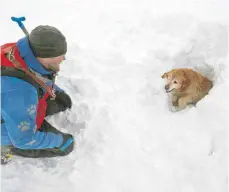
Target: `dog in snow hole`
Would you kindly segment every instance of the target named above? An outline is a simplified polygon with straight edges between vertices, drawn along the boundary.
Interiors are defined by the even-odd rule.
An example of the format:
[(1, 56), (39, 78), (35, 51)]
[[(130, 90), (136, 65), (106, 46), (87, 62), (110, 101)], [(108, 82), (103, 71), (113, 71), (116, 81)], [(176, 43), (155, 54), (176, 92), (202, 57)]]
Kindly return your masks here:
[(165, 91), (170, 94), (172, 102), (172, 111), (179, 111), (186, 108), (188, 106), (195, 106), (198, 101), (199, 101), (206, 96), (209, 92), (209, 91), (213, 86), (213, 82), (207, 78), (200, 74), (200, 73), (188, 68), (177, 68), (165, 73), (161, 76), (165, 81)]

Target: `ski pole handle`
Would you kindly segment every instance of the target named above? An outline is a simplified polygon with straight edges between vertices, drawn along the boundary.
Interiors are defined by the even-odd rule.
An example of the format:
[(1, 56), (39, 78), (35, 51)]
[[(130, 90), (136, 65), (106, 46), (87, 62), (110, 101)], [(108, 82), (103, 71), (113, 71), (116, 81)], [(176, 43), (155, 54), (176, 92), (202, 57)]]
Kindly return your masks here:
[(26, 18), (24, 17), (11, 17), (11, 20), (17, 23), (22, 30), (25, 34), (27, 36), (29, 36), (29, 34), (22, 22), (26, 20)]

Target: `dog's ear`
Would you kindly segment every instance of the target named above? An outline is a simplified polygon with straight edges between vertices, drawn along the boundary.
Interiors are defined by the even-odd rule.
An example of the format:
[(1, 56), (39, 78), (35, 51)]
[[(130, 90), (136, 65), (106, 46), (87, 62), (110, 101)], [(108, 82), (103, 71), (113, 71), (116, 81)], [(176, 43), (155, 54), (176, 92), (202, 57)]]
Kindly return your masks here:
[(165, 73), (160, 77), (164, 79), (165, 78), (168, 76), (168, 73)]
[(183, 83), (183, 87), (188, 87), (189, 83), (190, 85), (190, 80), (189, 79), (185, 77)]
[(187, 75), (183, 76), (182, 81), (182, 85), (181, 89), (183, 90), (188, 87), (190, 83), (190, 79), (186, 77), (188, 76), (185, 76)]

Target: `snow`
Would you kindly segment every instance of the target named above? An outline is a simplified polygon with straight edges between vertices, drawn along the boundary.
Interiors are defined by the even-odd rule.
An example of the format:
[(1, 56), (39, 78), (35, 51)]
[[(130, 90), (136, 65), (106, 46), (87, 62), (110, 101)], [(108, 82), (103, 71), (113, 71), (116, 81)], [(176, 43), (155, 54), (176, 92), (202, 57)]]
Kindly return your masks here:
[[(43, 24), (53, 25), (63, 31), (68, 40), (68, 50), (67, 59), (63, 65), (57, 81), (58, 85), (64, 88), (71, 96), (74, 104), (72, 110), (47, 118), (50, 122), (61, 130), (73, 134), (77, 140), (76, 148), (70, 156), (50, 159), (30, 159), (16, 158), (10, 164), (1, 167), (2, 191), (7, 192), (42, 192), (50, 191), (61, 192), (69, 191), (94, 192), (197, 192), (227, 192), (227, 169), (228, 85), (227, 71), (228, 55), (227, 41), (228, 35), (227, 16), (227, 0), (140, 0), (93, 0), (67, 0), (33, 1), (21, 0), (2, 3), (1, 18), (3, 28), (0, 33), (3, 38), (0, 39), (1, 44), (14, 41), (24, 35), (16, 25), (10, 21), (10, 16), (26, 16), (25, 26), (30, 31), (38, 25)], [(208, 95), (194, 107), (173, 114), (169, 109), (168, 98), (163, 88), (164, 83), (160, 76), (165, 72), (176, 67), (190, 67), (202, 73), (214, 81), (214, 86)]]

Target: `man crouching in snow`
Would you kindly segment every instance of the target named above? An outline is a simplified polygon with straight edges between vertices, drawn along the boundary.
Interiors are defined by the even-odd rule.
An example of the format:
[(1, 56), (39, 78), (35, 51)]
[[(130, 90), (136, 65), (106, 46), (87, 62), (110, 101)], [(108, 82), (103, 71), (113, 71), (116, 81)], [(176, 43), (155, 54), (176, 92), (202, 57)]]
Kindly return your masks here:
[(71, 98), (64, 91), (54, 84), (55, 75), (59, 71), (61, 62), (65, 59), (65, 55), (67, 51), (67, 44), (64, 35), (56, 28), (49, 26), (38, 26), (27, 36), (21, 39), (16, 43), (11, 43), (1, 46), (1, 134), (2, 164), (7, 163), (10, 154), (26, 157), (48, 157), (63, 156), (69, 154), (73, 149), (74, 143), (72, 135), (63, 133), (59, 131), (48, 123), (44, 118), (49, 115), (71, 108), (72, 104)]

